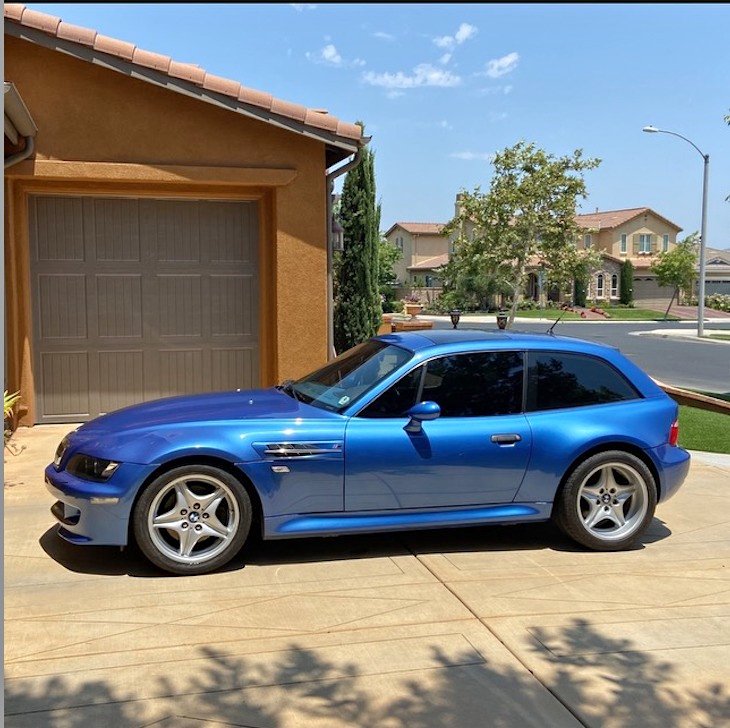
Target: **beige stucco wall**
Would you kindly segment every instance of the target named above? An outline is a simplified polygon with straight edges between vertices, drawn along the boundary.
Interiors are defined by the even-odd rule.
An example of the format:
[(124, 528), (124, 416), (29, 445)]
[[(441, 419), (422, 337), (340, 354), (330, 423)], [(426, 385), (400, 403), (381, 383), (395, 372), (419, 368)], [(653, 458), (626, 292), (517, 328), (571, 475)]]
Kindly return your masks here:
[(427, 259), (446, 254), (450, 251), (450, 242), (448, 238), (437, 235), (416, 235), (414, 242), (413, 261), (410, 265), (415, 265), (422, 262)]
[[(128, 163), (142, 166), (128, 169), (123, 179), (107, 180), (101, 171), (97, 179), (75, 180), (72, 171), (61, 179), (35, 173), (32, 162), (10, 169), (6, 179), (6, 342), (8, 349), (8, 387), (21, 389), (27, 411), (22, 421), (32, 422), (33, 398), (28, 240), (25, 218), (27, 190), (100, 194), (222, 196), (259, 200), (261, 214), (260, 277), (260, 328), (262, 385), (302, 374), (326, 361), (326, 234), (325, 149), (323, 143), (126, 76), (5, 35), (5, 80), (15, 83), (38, 127), (36, 160)], [(159, 168), (168, 165), (209, 168), (204, 180), (168, 181)], [(271, 185), (271, 169), (296, 170), (288, 184)], [(219, 168), (228, 185), (211, 184), (211, 168)], [(250, 174), (225, 175), (230, 167), (251, 169)]]
[[(635, 255), (633, 251), (633, 236), (641, 234), (655, 234), (657, 244), (656, 251), (653, 255), (662, 251), (663, 235), (669, 235), (669, 244), (668, 251), (676, 247), (678, 230), (650, 212), (615, 228), (598, 231), (591, 231), (593, 246), (600, 250), (616, 257), (628, 258), (633, 261), (650, 257), (646, 255)], [(627, 235), (627, 253), (621, 253), (621, 234)]]

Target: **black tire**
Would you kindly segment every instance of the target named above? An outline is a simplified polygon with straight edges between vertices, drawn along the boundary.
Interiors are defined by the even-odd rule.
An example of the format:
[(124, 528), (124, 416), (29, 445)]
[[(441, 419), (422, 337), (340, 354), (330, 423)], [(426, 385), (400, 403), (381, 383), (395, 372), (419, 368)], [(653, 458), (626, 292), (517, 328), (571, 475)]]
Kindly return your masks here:
[[(132, 515), (133, 533), (139, 548), (147, 559), (163, 570), (180, 575), (193, 575), (206, 573), (219, 568), (232, 559), (244, 545), (251, 527), (253, 509), (250, 498), (241, 482), (228, 472), (208, 465), (187, 465), (166, 471), (148, 485), (137, 500)], [(183, 555), (183, 539), (194, 531), (202, 532), (189, 555)], [(179, 519), (174, 524), (170, 520), (170, 528), (153, 528), (150, 522), (155, 515)], [(221, 536), (207, 535), (212, 524), (225, 528), (231, 532)], [(200, 503), (190, 503), (190, 509), (178, 500), (181, 492)], [(215, 503), (217, 493), (223, 494), (217, 507)], [(210, 502), (209, 508), (203, 508), (207, 498)], [(175, 556), (176, 540), (179, 553)]]
[[(651, 471), (641, 459), (630, 453), (618, 449), (595, 454), (576, 466), (568, 476), (557, 496), (553, 511), (553, 520), (564, 533), (579, 544), (598, 551), (616, 551), (629, 549), (640, 538), (653, 518), (657, 501), (657, 485)], [(595, 507), (591, 499), (586, 497), (587, 492), (593, 493), (604, 482), (601, 478), (601, 469), (612, 472), (619, 481), (628, 474), (627, 483), (637, 475), (635, 503), (628, 497), (625, 505), (612, 500), (605, 505), (602, 499), (612, 496), (609, 488), (605, 488), (606, 493), (596, 492)], [(611, 522), (608, 517), (613, 511), (615, 503), (615, 510), (637, 508), (630, 528), (623, 536), (619, 523), (614, 522), (615, 535), (611, 533)], [(609, 513), (592, 528), (587, 525), (591, 515), (590, 508), (599, 513), (602, 509)], [(619, 489), (632, 487), (618, 482)], [(639, 497), (645, 497), (645, 501), (640, 504)], [(599, 528), (603, 523), (605, 532)]]

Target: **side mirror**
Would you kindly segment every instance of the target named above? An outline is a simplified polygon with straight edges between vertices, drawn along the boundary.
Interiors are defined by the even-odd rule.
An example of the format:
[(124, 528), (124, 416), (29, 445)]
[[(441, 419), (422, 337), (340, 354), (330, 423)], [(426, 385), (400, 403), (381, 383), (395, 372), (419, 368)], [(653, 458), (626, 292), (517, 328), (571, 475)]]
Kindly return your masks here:
[(412, 407), (405, 413), (410, 419), (408, 423), (404, 428), (405, 431), (411, 433), (420, 433), (422, 430), (422, 422), (434, 420), (440, 416), (441, 412), (440, 406), (436, 402), (430, 401), (425, 401), (417, 404)]

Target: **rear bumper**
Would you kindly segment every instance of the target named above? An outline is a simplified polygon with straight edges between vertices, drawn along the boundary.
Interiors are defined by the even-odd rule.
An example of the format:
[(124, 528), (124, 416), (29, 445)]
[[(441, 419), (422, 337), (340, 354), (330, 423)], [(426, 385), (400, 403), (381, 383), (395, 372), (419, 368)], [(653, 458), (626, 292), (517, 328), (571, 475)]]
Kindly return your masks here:
[(684, 482), (688, 473), (690, 464), (690, 454), (682, 448), (675, 446), (664, 445), (648, 450), (657, 467), (660, 479), (658, 502), (664, 502), (673, 496)]
[(107, 483), (98, 483), (80, 479), (63, 470), (59, 472), (50, 464), (45, 471), (45, 483), (48, 490), (57, 500), (50, 509), (60, 524), (58, 530), (60, 536), (71, 543), (101, 545), (126, 545), (128, 541), (128, 527), (130, 512), (138, 488), (153, 467), (124, 463)]

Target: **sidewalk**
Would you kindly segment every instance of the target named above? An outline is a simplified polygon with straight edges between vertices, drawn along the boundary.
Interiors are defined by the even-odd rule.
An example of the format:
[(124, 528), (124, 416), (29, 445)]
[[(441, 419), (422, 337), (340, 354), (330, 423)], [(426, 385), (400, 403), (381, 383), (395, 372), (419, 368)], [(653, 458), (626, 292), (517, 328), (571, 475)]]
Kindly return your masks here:
[(730, 592), (730, 535), (725, 508), (730, 471), (730, 457), (696, 453), (688, 480), (675, 498), (659, 507), (653, 524), (636, 551), (596, 554), (579, 549), (549, 524), (461, 529), (391, 535), (255, 543), (225, 571), (194, 578), (163, 576), (130, 550), (72, 547), (55, 536), (42, 470), (68, 426), (40, 426), (19, 433), (24, 450), (17, 458), (6, 453), (5, 512), (5, 723), (6, 727), (79, 726), (190, 728), (197, 726), (434, 728), (489, 725), (504, 728), (543, 728), (719, 725), (727, 718), (730, 678), (730, 623), (727, 618)]
[(663, 338), (673, 338), (693, 341), (697, 341), (705, 343), (730, 345), (730, 340), (708, 338), (710, 334), (721, 334), (726, 336), (730, 336), (730, 331), (721, 329), (704, 329), (705, 337), (698, 337), (696, 328), (690, 329), (662, 329), (629, 331), (630, 335), (639, 336), (651, 336)]

